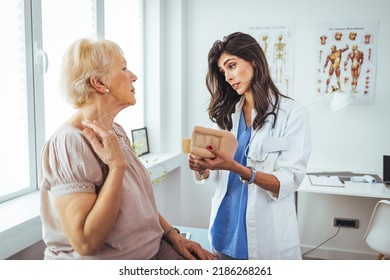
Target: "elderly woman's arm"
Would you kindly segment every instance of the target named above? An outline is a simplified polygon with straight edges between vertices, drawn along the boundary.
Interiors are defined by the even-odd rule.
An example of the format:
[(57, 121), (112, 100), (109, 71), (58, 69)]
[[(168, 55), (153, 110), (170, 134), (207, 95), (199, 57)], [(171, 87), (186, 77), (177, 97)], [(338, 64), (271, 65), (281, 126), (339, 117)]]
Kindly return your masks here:
[(104, 130), (95, 123), (87, 121), (82, 121), (85, 126), (84, 133), (95, 151), (103, 162), (109, 166), (109, 173), (98, 196), (93, 193), (78, 193), (62, 196), (56, 199), (55, 203), (64, 232), (74, 249), (81, 255), (93, 255), (98, 253), (116, 221), (120, 205), (121, 197), (122, 182), (125, 171), (125, 159), (116, 135)]
[(55, 204), (59, 215), (64, 232), (72, 246), (80, 255), (93, 255), (98, 253), (111, 230), (117, 217), (121, 198), (121, 187), (124, 172), (124, 168), (111, 169), (109, 174), (98, 196), (92, 193), (80, 193), (72, 194), (56, 198)]

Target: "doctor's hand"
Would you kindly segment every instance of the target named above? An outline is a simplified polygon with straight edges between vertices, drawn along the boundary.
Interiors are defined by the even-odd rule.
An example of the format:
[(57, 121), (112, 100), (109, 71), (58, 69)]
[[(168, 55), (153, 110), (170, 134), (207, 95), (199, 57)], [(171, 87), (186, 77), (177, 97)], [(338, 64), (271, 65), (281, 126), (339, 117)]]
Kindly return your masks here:
[(211, 159), (204, 158), (206, 159), (200, 158), (190, 154), (189, 159), (189, 165), (192, 170), (196, 171), (201, 172), (208, 169), (213, 170), (232, 170), (235, 165), (238, 164), (231, 156), (223, 151), (216, 148), (209, 144), (206, 149), (216, 156)]

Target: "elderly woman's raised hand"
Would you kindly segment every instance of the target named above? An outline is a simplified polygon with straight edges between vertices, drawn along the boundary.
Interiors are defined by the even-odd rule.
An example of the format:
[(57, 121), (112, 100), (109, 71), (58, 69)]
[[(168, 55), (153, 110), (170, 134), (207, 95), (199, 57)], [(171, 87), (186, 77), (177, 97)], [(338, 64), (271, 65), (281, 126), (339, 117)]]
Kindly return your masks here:
[(110, 170), (116, 167), (122, 167), (125, 165), (125, 161), (124, 157), (119, 141), (118, 137), (112, 129), (108, 130), (105, 130), (100, 126), (97, 123), (86, 120), (83, 120), (82, 123), (86, 128), (82, 131), (91, 144), (94, 150), (103, 162), (109, 166)]

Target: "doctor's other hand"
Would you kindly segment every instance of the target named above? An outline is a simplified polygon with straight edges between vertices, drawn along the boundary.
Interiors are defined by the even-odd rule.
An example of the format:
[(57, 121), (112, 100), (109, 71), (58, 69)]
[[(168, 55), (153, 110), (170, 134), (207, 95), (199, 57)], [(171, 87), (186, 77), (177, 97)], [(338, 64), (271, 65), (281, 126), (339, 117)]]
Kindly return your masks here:
[(233, 165), (237, 164), (231, 156), (223, 151), (216, 148), (211, 145), (207, 145), (207, 150), (214, 154), (215, 158), (200, 158), (194, 155), (190, 154), (189, 157), (189, 165), (192, 170), (201, 172), (207, 169), (214, 170), (232, 170)]

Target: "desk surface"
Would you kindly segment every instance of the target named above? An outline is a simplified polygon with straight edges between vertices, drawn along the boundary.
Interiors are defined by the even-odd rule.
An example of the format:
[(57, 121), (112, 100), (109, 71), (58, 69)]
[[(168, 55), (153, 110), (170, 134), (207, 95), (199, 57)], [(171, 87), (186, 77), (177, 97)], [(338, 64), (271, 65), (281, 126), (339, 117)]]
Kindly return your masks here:
[(382, 183), (365, 183), (345, 181), (344, 187), (327, 186), (313, 186), (310, 181), (306, 175), (300, 187), (298, 188), (298, 192), (316, 193), (329, 194), (341, 195), (366, 197), (379, 198), (390, 199), (390, 188), (388, 188)]

